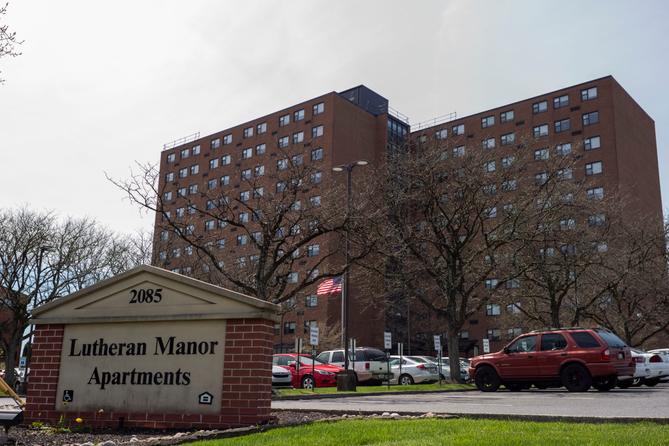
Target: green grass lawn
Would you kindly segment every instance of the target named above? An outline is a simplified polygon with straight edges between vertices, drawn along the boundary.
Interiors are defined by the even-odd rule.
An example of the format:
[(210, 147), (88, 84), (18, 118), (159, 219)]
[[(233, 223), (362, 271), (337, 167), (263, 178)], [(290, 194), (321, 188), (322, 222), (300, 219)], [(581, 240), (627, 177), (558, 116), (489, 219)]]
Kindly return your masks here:
[(623, 424), (608, 423), (602, 424), (510, 421), (459, 419), (376, 420), (349, 420), (329, 423), (321, 422), (298, 427), (280, 428), (261, 433), (235, 438), (197, 442), (190, 445), (206, 446), (247, 445), (279, 446), (296, 445), (334, 446), (379, 445), (398, 446), (465, 445), (488, 446), (539, 445), (543, 446), (582, 445), (669, 445), (669, 425), (646, 423)]
[(476, 388), (470, 384), (458, 384), (444, 383), (440, 386), (437, 382), (433, 384), (417, 384), (404, 386), (396, 385), (391, 385), (389, 389), (387, 385), (377, 386), (357, 386), (357, 392), (338, 392), (336, 387), (317, 388), (315, 392), (311, 390), (299, 389), (279, 389), (278, 392), (280, 396), (299, 395), (340, 394), (358, 394), (384, 392), (422, 391), (455, 390), (466, 390)]

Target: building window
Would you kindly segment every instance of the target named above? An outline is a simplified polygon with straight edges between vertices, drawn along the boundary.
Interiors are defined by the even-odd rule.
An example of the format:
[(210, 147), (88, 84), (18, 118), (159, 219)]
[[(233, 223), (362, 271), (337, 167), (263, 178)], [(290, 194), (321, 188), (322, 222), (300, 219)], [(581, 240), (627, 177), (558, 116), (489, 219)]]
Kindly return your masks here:
[(518, 185), (517, 180), (515, 179), (510, 179), (512, 180), (507, 180), (502, 183), (502, 190), (507, 191), (512, 191), (517, 189)]
[(294, 112), (294, 121), (299, 121), (304, 119), (305, 115), (304, 109), (301, 109)]
[(549, 150), (548, 148), (545, 148), (541, 149), (535, 150), (534, 155), (534, 160), (548, 160), (549, 158)]
[(294, 166), (298, 166), (303, 164), (303, 155), (301, 154), (296, 154), (291, 157), (292, 163)]
[(199, 165), (194, 165), (190, 167), (190, 174), (193, 175), (198, 174), (199, 172)]
[(585, 150), (592, 150), (597, 149), (601, 147), (601, 141), (600, 136), (595, 136), (587, 138), (584, 141), (584, 146)]
[(321, 125), (312, 128), (312, 138), (315, 138), (323, 136), (324, 131), (324, 127)]
[(532, 105), (532, 109), (534, 114), (535, 114), (547, 111), (548, 109), (547, 101), (540, 101), (542, 102), (537, 102)]
[(606, 220), (605, 214), (601, 213), (597, 214), (595, 214), (588, 217), (588, 225), (591, 226), (602, 226), (605, 224)]
[(499, 316), (501, 313), (501, 306), (498, 304), (487, 304), (486, 307), (486, 315), (489, 316)]
[(506, 146), (511, 145), (515, 143), (515, 133), (509, 133), (507, 134), (501, 135), (500, 140), (500, 142), (502, 146)]
[[(510, 279), (505, 282), (505, 287), (508, 289), (516, 289), (520, 288), (520, 281), (517, 279)], [(515, 306), (513, 303), (512, 305), (515, 307)], [(508, 311), (508, 307), (507, 305), (507, 309)]]
[(581, 90), (581, 97), (582, 101), (586, 101), (594, 99), (598, 97), (598, 94), (597, 87), (592, 87), (585, 89)]
[(215, 179), (211, 179), (210, 181), (209, 179), (207, 183), (209, 191), (210, 190), (214, 189), (217, 187), (218, 181)]
[(602, 200), (604, 197), (604, 188), (602, 187), (593, 187), (595, 188), (590, 188), (586, 190), (586, 197), (591, 200)]
[(296, 322), (284, 322), (283, 333), (286, 334), (294, 334), (295, 332), (296, 326)]
[(465, 132), (465, 126), (464, 124), (460, 124), (452, 127), (452, 134), (455, 136), (459, 135), (463, 135)]
[(184, 159), (189, 157), (190, 153), (189, 149), (185, 148), (180, 151), (181, 159)]
[(179, 188), (177, 191), (177, 197), (186, 197), (187, 193), (187, 188), (183, 187), (184, 188)]
[(279, 126), (282, 127), (288, 125), (290, 122), (290, 116), (291, 115), (287, 114), (279, 117)]
[(240, 201), (243, 202), (247, 202), (250, 198), (250, 191), (243, 191), (241, 192), (240, 193)]
[(320, 245), (318, 244), (314, 244), (312, 245), (308, 245), (307, 250), (307, 256), (310, 257), (314, 257), (319, 255), (320, 253)]
[(470, 335), (468, 330), (461, 330), (458, 334), (459, 339), (468, 340)]
[(170, 172), (165, 175), (165, 181), (168, 182), (173, 182), (175, 178), (175, 176), (174, 172)]
[(585, 165), (585, 172), (586, 176), (596, 175), (597, 174), (601, 174), (603, 170), (602, 162), (600, 161), (596, 161), (598, 162), (589, 163)]
[(267, 129), (267, 123), (265, 122), (258, 124), (256, 127), (257, 134), (261, 134), (266, 133)]
[(557, 121), (554, 122), (554, 129), (556, 133), (558, 133), (570, 130), (570, 120), (569, 118)]
[(224, 145), (228, 145), (232, 143), (232, 135), (230, 134), (226, 135), (224, 135), (223, 139), (223, 143)]
[(560, 229), (563, 230), (572, 230), (576, 228), (576, 224), (575, 219), (571, 218), (565, 218), (560, 220)]
[(323, 148), (316, 148), (311, 151), (311, 160), (313, 161), (322, 160), (323, 158), (324, 153)]
[(289, 143), (289, 138), (288, 136), (284, 136), (284, 137), (279, 138), (278, 143), (278, 147), (280, 148), (284, 148), (288, 147)]
[(205, 231), (211, 231), (215, 229), (216, 228), (216, 224), (215, 220), (211, 219), (205, 221)]
[(213, 158), (215, 159), (210, 159), (209, 164), (209, 169), (211, 170), (217, 168), (219, 164), (219, 159), (217, 158)]
[(280, 181), (276, 183), (276, 192), (281, 193), (279, 192), (284, 192), (286, 189), (286, 182), (284, 181)]
[(223, 155), (221, 158), (221, 165), (229, 165), (231, 162), (231, 156), (229, 155)]
[(293, 133), (292, 138), (293, 145), (294, 144), (302, 143), (304, 140), (304, 132), (302, 131), (297, 132)]
[(243, 138), (248, 138), (253, 136), (254, 128), (252, 127), (248, 127), (243, 130)]
[(216, 149), (220, 147), (221, 145), (221, 140), (220, 138), (217, 138), (212, 140), (211, 141), (210, 143), (211, 149)]
[(169, 155), (168, 153), (166, 160), (168, 163), (172, 163), (175, 162), (176, 158), (175, 153), (170, 153)]
[(198, 193), (198, 186), (197, 184), (193, 184), (189, 186), (189, 194), (193, 195)]
[(248, 236), (245, 234), (241, 234), (236, 237), (237, 243), (238, 246), (242, 246), (247, 244), (248, 242)]
[(440, 129), (435, 132), (435, 138), (438, 140), (443, 140), (447, 138), (447, 129)]
[(185, 215), (185, 208), (181, 207), (176, 209), (176, 217), (179, 218), (183, 218)]
[(262, 144), (258, 144), (256, 147), (256, 155), (261, 155), (265, 154), (266, 148), (266, 146), (263, 142)]
[(485, 282), (485, 288), (489, 290), (491, 290), (495, 289), (498, 285), (498, 279), (493, 278), (491, 279), (486, 279)]
[(250, 146), (249, 148), (243, 149), (242, 154), (242, 159), (250, 159), (253, 155), (253, 150)]
[(463, 157), (465, 154), (465, 146), (463, 145), (455, 147), (452, 150), (453, 156), (457, 158), (458, 157)]
[(299, 273), (297, 272), (290, 272), (286, 277), (286, 282), (289, 283), (293, 284), (298, 282), (299, 278)]
[(557, 172), (557, 178), (560, 180), (569, 180), (573, 179), (573, 172), (571, 168), (562, 168), (564, 169), (559, 169)]
[(264, 176), (265, 172), (265, 170), (264, 165), (259, 165), (254, 168), (254, 173), (255, 177), (259, 177)]
[(220, 183), (222, 186), (230, 184), (229, 183), (230, 179), (229, 175), (225, 175), (220, 177)]
[(507, 330), (507, 338), (510, 340), (514, 339), (519, 336), (523, 333), (523, 329), (521, 328), (510, 328), (508, 329)]
[(565, 107), (569, 105), (569, 96), (567, 95), (561, 95), (563, 96), (556, 97), (553, 99), (553, 103), (554, 109), (556, 109)]
[(484, 210), (484, 216), (489, 219), (496, 218), (497, 216), (497, 207), (492, 207)]
[(564, 156), (570, 154), (572, 148), (571, 143), (565, 143), (563, 144), (558, 144), (556, 147), (556, 152), (558, 156)]
[(169, 232), (166, 230), (162, 230), (160, 234), (160, 240), (163, 241), (167, 241), (169, 238)]
[(314, 105), (313, 106), (313, 115), (318, 115), (324, 113), (324, 103), (322, 102)]
[(490, 173), (495, 171), (496, 169), (496, 163), (493, 159), (493, 161), (491, 161), (484, 163), (484, 171)]
[(289, 159), (285, 158), (277, 161), (277, 169), (278, 171), (282, 171), (288, 169), (288, 160)]
[(596, 111), (592, 112), (586, 113), (582, 115), (582, 121), (584, 126), (586, 126), (594, 124), (599, 122), (599, 118), (598, 111)]
[(593, 243), (595, 251), (598, 253), (604, 253), (608, 251), (608, 246), (607, 242), (603, 241), (605, 242), (595, 242)]
[(249, 221), (249, 213), (247, 212), (240, 212), (238, 217), (238, 221), (241, 223), (248, 223)]
[(318, 303), (318, 295), (316, 294), (312, 294), (314, 295), (309, 295), (305, 297), (305, 307), (309, 308), (313, 308), (317, 307)]
[(514, 119), (514, 113), (513, 109), (508, 111), (502, 112), (500, 114), (500, 121), (501, 123), (512, 122)]
[(312, 207), (320, 207), (321, 205), (321, 197), (319, 196), (313, 196), (309, 199)]
[(188, 170), (187, 168), (183, 168), (179, 170), (179, 178), (184, 178), (188, 176)]
[(493, 126), (495, 123), (495, 119), (494, 115), (490, 115), (492, 116), (483, 117), (481, 120), (481, 128), (487, 128)]
[(495, 143), (496, 141), (494, 137), (490, 138), (488, 138), (483, 140), (482, 143), (482, 147), (485, 149), (492, 149), (495, 147)]
[(543, 125), (535, 126), (533, 129), (533, 135), (535, 138), (547, 136), (549, 131), (548, 128), (548, 124), (541, 124)]
[(548, 180), (548, 173), (546, 172), (540, 172), (535, 175), (535, 180), (536, 184), (541, 185), (545, 184)]
[(310, 181), (311, 183), (316, 184), (321, 183), (322, 179), (322, 173), (321, 171), (317, 171), (310, 174)]
[(490, 340), (491, 341), (500, 341), (501, 339), (501, 333), (500, 329), (493, 328), (495, 329), (487, 329), (486, 334), (486, 338)]
[(200, 154), (200, 145), (197, 145), (193, 147), (191, 151), (192, 155), (195, 156)]
[(263, 196), (264, 194), (264, 187), (257, 187), (253, 189), (253, 197), (255, 198), (259, 198)]
[(502, 165), (503, 168), (507, 168), (511, 167), (515, 160), (515, 157), (513, 156), (505, 156), (507, 157), (503, 157), (501, 161)]
[(248, 180), (252, 178), (252, 171), (249, 167), (249, 169), (245, 169), (241, 170), (241, 180)]

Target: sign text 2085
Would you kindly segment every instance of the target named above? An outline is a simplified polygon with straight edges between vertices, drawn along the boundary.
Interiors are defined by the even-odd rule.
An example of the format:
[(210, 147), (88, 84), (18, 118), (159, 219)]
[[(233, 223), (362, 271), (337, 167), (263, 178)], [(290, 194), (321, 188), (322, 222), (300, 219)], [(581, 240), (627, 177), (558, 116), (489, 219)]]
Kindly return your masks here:
[(158, 288), (154, 289), (130, 289), (130, 304), (141, 303), (159, 303), (162, 299), (162, 288)]

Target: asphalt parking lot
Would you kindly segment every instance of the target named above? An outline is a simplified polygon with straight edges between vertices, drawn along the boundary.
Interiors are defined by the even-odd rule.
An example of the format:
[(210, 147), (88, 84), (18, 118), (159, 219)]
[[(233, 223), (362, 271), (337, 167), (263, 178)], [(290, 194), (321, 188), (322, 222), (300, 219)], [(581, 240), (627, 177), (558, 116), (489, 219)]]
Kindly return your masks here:
[(374, 412), (433, 413), (489, 415), (518, 415), (532, 417), (563, 417), (629, 419), (648, 419), (669, 420), (669, 384), (665, 383), (652, 388), (646, 387), (624, 389), (615, 389), (608, 392), (599, 392), (594, 390), (584, 393), (570, 393), (563, 389), (533, 390), (518, 392), (499, 391), (495, 393), (484, 393), (477, 391), (409, 395), (399, 394), (376, 395), (314, 400), (277, 400), (272, 402), (272, 409), (292, 409)]

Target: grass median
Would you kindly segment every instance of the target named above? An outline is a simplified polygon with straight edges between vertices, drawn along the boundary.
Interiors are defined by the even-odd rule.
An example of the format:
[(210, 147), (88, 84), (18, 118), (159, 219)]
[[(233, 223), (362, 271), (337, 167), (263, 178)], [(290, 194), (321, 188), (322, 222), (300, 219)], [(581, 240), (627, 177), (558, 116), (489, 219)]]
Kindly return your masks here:
[(319, 422), (304, 426), (281, 428), (241, 437), (190, 443), (199, 446), (255, 445), (272, 446), (301, 445), (311, 444), (321, 446), (386, 445), (390, 446), (465, 445), (507, 446), (520, 445), (562, 446), (581, 445), (667, 445), (669, 440), (669, 425), (646, 423), (605, 423), (599, 424), (583, 423), (537, 422), (462, 419), (437, 419), (375, 420), (350, 420), (334, 422)]
[(380, 386), (357, 386), (357, 392), (338, 392), (336, 387), (332, 387), (316, 388), (315, 391), (303, 389), (278, 389), (277, 392), (279, 396), (291, 396), (302, 395), (306, 396), (313, 395), (336, 394), (354, 394), (377, 393), (395, 392), (418, 391), (431, 392), (449, 390), (470, 390), (476, 388), (470, 384), (458, 384), (444, 383), (440, 385), (436, 383), (433, 384), (420, 384), (401, 386), (402, 385)]

